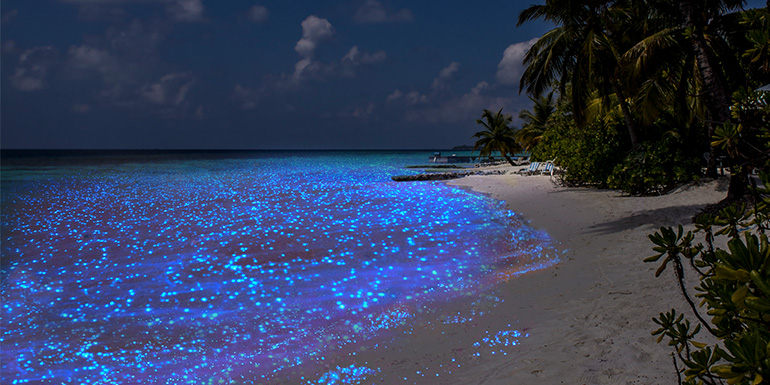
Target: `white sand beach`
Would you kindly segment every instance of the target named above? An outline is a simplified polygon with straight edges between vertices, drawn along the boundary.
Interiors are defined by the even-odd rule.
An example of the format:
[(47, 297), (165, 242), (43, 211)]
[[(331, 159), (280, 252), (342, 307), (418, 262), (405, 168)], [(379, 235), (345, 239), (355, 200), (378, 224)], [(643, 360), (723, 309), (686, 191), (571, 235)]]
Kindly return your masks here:
[[(642, 259), (652, 253), (647, 235), (662, 226), (689, 224), (693, 215), (707, 204), (718, 202), (726, 195), (726, 181), (716, 181), (684, 187), (660, 197), (627, 197), (615, 191), (558, 187), (549, 176), (513, 176), (507, 166), (507, 175), (471, 176), (447, 183), (468, 187), (507, 202), (507, 208), (521, 214), (533, 227), (547, 231), (566, 250), (559, 265), (512, 279), (487, 296), (433, 311), (433, 319), (471, 309), (482, 309), (484, 314), (465, 324), (434, 322), (373, 351), (357, 354), (359, 364), (383, 368), (376, 378), (378, 383), (455, 384), (666, 384), (677, 383), (670, 348), (664, 343), (658, 344), (650, 333), (655, 327), (651, 317), (674, 307), (692, 318), (669, 270), (658, 278), (653, 277), (657, 265), (643, 263)], [(507, 355), (474, 355), (473, 344), (493, 332), (513, 328), (528, 336), (519, 338)]]
[(568, 250), (562, 262), (555, 267), (512, 280), (506, 289), (505, 311), (518, 315), (522, 327), (532, 328), (531, 337), (524, 340), (510, 361), (493, 368), (480, 368), (479, 372), (494, 372), (486, 382), (469, 378), (469, 383), (508, 384), (544, 383), (587, 384), (660, 384), (677, 382), (669, 349), (664, 343), (657, 344), (650, 333), (656, 327), (650, 318), (674, 307), (694, 319), (678, 289), (672, 271), (667, 271), (658, 278), (653, 277), (657, 264), (643, 263), (642, 259), (652, 254), (648, 235), (662, 226), (690, 225), (692, 216), (706, 205), (720, 201), (726, 194), (726, 180), (713, 181), (696, 186), (686, 186), (661, 197), (628, 197), (614, 191), (559, 187), (547, 176), (524, 176), (502, 175), (464, 178), (450, 183), (474, 188), (507, 202), (507, 208), (522, 214), (534, 227), (544, 229)]

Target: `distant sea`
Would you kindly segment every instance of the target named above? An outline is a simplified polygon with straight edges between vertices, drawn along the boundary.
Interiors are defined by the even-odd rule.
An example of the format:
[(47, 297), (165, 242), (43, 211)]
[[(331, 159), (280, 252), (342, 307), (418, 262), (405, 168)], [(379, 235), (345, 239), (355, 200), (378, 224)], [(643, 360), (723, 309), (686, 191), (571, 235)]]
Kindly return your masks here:
[[(418, 316), (416, 308), (466, 298), (525, 272), (556, 264), (555, 247), (547, 234), (530, 229), (522, 219), (492, 198), (439, 182), (392, 182), (391, 176), (419, 172), (404, 166), (427, 164), (431, 151), (4, 151), (0, 172), (1, 265), (0, 383), (137, 384), (271, 383), (358, 384), (381, 368), (349, 365), (335, 353), (352, 344), (372, 344), (390, 331), (408, 328)], [(294, 367), (327, 368), (299, 378), (287, 377)]]

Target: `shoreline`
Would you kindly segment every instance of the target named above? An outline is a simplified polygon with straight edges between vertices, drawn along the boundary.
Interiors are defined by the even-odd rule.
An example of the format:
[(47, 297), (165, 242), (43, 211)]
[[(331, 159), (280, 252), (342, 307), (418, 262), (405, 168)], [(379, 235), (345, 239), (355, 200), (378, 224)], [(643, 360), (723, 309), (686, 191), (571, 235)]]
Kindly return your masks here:
[[(726, 195), (726, 179), (682, 187), (662, 197), (627, 197), (615, 191), (556, 186), (548, 176), (513, 176), (518, 167), (497, 166), (507, 172), (502, 175), (469, 176), (441, 183), (475, 191), (505, 202), (505, 208), (515, 212), (536, 230), (546, 231), (555, 242), (561, 262), (553, 266), (519, 275), (482, 292), (443, 303), (424, 304), (413, 311), (416, 317), (405, 327), (394, 329), (386, 335), (350, 345), (331, 355), (324, 365), (327, 372), (356, 368), (379, 368), (378, 372), (365, 375), (362, 383), (393, 384), (464, 384), (507, 385), (539, 383), (548, 384), (653, 384), (676, 383), (677, 377), (671, 358), (672, 349), (664, 343), (658, 344), (650, 332), (656, 328), (651, 318), (673, 308), (693, 319), (671, 273), (655, 278), (656, 265), (642, 262), (652, 251), (648, 235), (662, 226), (682, 225), (692, 230), (691, 217), (708, 204), (718, 202)], [(316, 379), (316, 368), (298, 368), (299, 374)]]
[[(652, 254), (652, 245), (647, 236), (662, 226), (683, 225), (692, 231), (691, 217), (708, 204), (719, 202), (726, 194), (725, 179), (682, 187), (664, 196), (652, 197), (624, 196), (615, 191), (556, 186), (548, 176), (521, 176), (508, 174), (478, 177), (470, 176), (447, 183), (456, 186), (467, 187), (506, 202), (506, 208), (522, 215), (532, 227), (544, 230), (567, 250), (557, 266), (519, 277), (504, 284), (505, 304), (501, 310), (517, 314), (522, 325), (531, 331), (531, 337), (521, 343), (508, 361), (480, 369), (479, 375), (494, 371), (494, 376), (483, 381), (468, 377), (468, 383), (501, 384), (550, 383), (581, 384), (637, 384), (676, 383), (676, 376), (670, 355), (672, 350), (664, 343), (658, 344), (650, 333), (656, 328), (651, 318), (673, 307), (693, 319), (673, 277), (667, 272), (655, 279), (656, 264), (643, 263), (642, 259)], [(506, 167), (509, 173), (516, 168)]]

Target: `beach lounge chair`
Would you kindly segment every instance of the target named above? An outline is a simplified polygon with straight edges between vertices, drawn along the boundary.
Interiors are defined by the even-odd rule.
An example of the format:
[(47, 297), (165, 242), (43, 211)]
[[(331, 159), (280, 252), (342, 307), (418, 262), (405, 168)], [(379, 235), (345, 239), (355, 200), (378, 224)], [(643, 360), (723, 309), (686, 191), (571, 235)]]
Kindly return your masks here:
[(531, 162), (528, 168), (522, 168), (517, 172), (520, 174), (532, 175), (538, 172), (540, 168), (541, 164), (540, 162)]
[(552, 177), (554, 172), (554, 169), (555, 165), (549, 161), (550, 162), (546, 162), (544, 167), (540, 173), (541, 175), (545, 175), (548, 174)]

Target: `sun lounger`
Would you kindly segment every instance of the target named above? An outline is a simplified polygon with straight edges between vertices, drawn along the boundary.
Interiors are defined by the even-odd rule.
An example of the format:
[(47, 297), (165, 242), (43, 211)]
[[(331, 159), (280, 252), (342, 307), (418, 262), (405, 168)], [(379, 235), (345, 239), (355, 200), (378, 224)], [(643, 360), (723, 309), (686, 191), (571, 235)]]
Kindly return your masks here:
[(528, 168), (522, 168), (517, 172), (520, 174), (532, 175), (538, 172), (540, 168), (541, 164), (540, 162), (531, 162)]
[(554, 164), (550, 162), (546, 162), (544, 167), (540, 173), (541, 175), (545, 175), (548, 174), (551, 176), (553, 176), (554, 170), (555, 165)]

